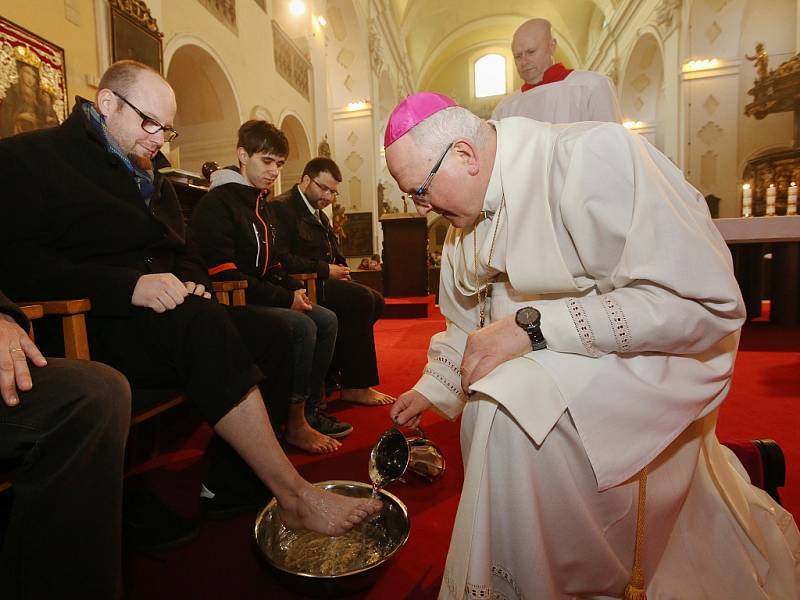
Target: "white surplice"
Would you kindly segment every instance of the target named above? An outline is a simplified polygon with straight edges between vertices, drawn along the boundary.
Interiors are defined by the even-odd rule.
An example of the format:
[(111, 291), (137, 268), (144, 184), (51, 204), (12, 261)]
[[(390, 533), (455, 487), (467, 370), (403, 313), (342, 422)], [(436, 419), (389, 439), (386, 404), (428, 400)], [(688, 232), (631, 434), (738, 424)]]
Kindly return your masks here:
[(495, 109), (491, 118), (497, 120), (512, 116), (521, 116), (551, 123), (569, 123), (583, 121), (622, 122), (622, 117), (613, 83), (606, 75), (588, 71), (573, 71), (564, 80), (538, 86), (524, 92), (519, 90), (502, 100)]
[[(483, 207), (488, 216), (471, 229), (450, 229), (443, 252), (440, 300), (448, 328), (431, 340), (428, 365), (415, 388), (452, 419), (463, 410), (462, 437), (465, 479), (440, 594), (440, 598), (619, 598), (632, 566), (636, 516), (637, 472), (649, 464), (644, 569), (649, 598), (798, 598), (800, 537), (792, 517), (748, 482), (738, 462), (720, 446), (714, 434), (717, 408), (727, 394), (744, 311), (727, 248), (712, 222), (702, 195), (689, 185), (676, 167), (642, 138), (615, 124), (586, 123), (551, 125), (514, 117), (495, 123), (499, 147)], [(494, 280), (487, 310), (494, 321), (530, 304), (540, 309), (547, 348), (504, 363), (474, 385), (469, 400), (460, 391), (459, 368), (467, 334), (478, 327), (477, 281)], [(496, 246), (488, 266), (493, 236)], [(474, 241), (478, 249), (476, 278)]]

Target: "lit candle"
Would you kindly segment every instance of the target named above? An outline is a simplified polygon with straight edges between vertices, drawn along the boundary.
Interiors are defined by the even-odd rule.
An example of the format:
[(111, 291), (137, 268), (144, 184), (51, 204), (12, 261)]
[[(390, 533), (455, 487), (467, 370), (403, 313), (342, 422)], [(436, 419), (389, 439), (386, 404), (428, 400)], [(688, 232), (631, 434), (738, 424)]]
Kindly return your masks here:
[(770, 184), (767, 190), (766, 199), (766, 216), (774, 216), (775, 214), (776, 193), (776, 189), (774, 184)]
[(752, 216), (752, 191), (751, 187), (749, 183), (745, 183), (742, 187), (742, 217), (748, 217)]
[(797, 215), (797, 203), (798, 187), (796, 182), (791, 182), (788, 189), (787, 210), (787, 215)]

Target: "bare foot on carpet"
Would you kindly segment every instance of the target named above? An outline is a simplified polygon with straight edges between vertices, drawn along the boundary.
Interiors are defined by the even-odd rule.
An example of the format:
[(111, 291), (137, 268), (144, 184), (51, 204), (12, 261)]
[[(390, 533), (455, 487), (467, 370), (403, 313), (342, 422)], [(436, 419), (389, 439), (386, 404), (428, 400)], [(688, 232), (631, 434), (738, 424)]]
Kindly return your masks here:
[(341, 396), (342, 400), (353, 403), (370, 406), (377, 406), (386, 405), (394, 403), (395, 398), (371, 388), (343, 388)]
[(285, 435), (286, 442), (306, 452), (313, 454), (324, 454), (334, 452), (341, 447), (341, 443), (336, 440), (313, 429), (305, 420), (303, 424), (295, 428), (287, 429)]
[(380, 500), (369, 498), (356, 498), (339, 495), (325, 491), (305, 482), (300, 491), (278, 502), (279, 518), (288, 529), (306, 529), (330, 536), (342, 535), (367, 518), (381, 510), (383, 504)]

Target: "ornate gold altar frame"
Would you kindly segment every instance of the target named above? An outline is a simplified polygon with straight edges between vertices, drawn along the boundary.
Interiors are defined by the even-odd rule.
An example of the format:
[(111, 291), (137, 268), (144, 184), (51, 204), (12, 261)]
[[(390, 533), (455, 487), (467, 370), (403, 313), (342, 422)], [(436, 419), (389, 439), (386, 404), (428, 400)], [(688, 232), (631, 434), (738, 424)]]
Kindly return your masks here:
[(58, 125), (67, 115), (67, 95), (65, 73), (65, 57), (63, 49), (0, 16), (0, 138), (26, 131)]

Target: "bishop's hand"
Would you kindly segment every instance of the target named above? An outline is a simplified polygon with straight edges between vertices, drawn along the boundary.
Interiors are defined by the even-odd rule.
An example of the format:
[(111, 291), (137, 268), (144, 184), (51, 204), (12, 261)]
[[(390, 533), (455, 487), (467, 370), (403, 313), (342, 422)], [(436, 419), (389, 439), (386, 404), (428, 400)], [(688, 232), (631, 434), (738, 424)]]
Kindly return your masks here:
[(527, 334), (516, 324), (514, 315), (509, 315), (481, 329), (476, 329), (468, 335), (461, 366), (461, 386), (465, 394), (469, 394), (471, 385), (485, 376), (502, 363), (525, 354), (531, 351), (531, 341)]

